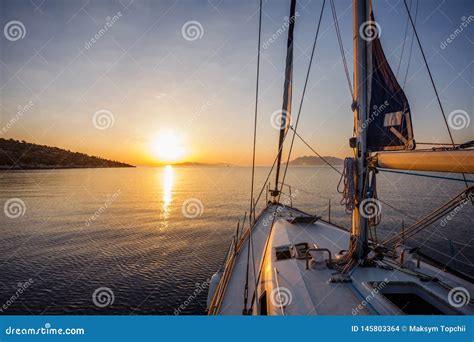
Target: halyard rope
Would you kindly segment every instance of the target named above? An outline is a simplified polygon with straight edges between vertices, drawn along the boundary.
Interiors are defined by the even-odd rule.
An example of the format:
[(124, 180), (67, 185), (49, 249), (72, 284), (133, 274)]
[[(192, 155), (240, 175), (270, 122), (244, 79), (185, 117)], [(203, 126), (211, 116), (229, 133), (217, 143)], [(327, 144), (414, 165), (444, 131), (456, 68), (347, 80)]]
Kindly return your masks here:
[[(337, 188), (338, 192), (342, 194), (341, 205), (345, 205), (346, 213), (349, 213), (353, 211), (355, 207), (355, 166), (356, 160), (353, 158), (345, 158), (344, 163), (344, 169), (342, 174)], [(341, 181), (344, 186), (342, 190), (340, 189)]]

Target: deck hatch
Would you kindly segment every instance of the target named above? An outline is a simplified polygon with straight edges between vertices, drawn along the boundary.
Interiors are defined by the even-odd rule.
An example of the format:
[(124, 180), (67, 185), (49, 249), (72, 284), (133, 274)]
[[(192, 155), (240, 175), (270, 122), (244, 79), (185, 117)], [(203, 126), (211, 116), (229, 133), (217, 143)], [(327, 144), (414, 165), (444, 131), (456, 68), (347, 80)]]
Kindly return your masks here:
[[(389, 282), (386, 286), (380, 289), (380, 293), (389, 301), (399, 309), (406, 315), (432, 315), (457, 314), (459, 313), (445, 301), (439, 298), (418, 284), (409, 282)], [(376, 286), (374, 282), (372, 286)]]
[(275, 248), (276, 259), (277, 261), (282, 260), (291, 259), (292, 257), (290, 247), (292, 246), (288, 245), (286, 246), (280, 246)]

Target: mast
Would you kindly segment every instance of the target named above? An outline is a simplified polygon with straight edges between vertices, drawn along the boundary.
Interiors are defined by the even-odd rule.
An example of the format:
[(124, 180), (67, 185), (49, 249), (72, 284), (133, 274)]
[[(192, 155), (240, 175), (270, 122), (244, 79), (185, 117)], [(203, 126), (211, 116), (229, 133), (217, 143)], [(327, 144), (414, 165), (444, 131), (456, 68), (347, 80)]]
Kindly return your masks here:
[(367, 130), (363, 128), (367, 121), (368, 113), (368, 47), (368, 42), (364, 40), (360, 33), (360, 29), (362, 25), (366, 25), (369, 19), (369, 15), (370, 5), (368, 0), (353, 0), (353, 39), (354, 61), (354, 100), (356, 104), (354, 114), (354, 124), (356, 135), (355, 153), (356, 157), (356, 168), (355, 187), (356, 205), (352, 213), (352, 227), (351, 250), (354, 251), (353, 256), (357, 259), (363, 258), (367, 253), (367, 240), (368, 222), (367, 218), (361, 215), (359, 205), (365, 197), (364, 185), (367, 177)]
[(289, 121), (291, 117), (292, 97), (293, 60), (293, 40), (295, 21), (296, 0), (291, 0), (289, 22), (287, 45), (287, 50), (284, 87), (283, 102), (281, 113), (281, 119), (279, 135), (279, 139), (277, 160), (276, 175), (275, 188), (272, 192), (272, 196), (274, 197), (278, 196), (280, 191), (278, 187), (281, 162), (283, 148), (283, 144), (286, 132), (289, 125)]

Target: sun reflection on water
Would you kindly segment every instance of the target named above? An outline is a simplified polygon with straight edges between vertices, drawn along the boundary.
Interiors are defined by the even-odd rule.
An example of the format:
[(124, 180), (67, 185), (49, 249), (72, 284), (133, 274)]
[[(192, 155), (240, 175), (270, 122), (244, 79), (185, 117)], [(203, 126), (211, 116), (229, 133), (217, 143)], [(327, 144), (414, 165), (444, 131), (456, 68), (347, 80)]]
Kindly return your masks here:
[(163, 228), (166, 228), (168, 225), (168, 221), (170, 214), (170, 205), (172, 201), (173, 197), (174, 169), (169, 165), (164, 168), (162, 178), (163, 193), (162, 202), (163, 202), (162, 209), (161, 220), (162, 218)]

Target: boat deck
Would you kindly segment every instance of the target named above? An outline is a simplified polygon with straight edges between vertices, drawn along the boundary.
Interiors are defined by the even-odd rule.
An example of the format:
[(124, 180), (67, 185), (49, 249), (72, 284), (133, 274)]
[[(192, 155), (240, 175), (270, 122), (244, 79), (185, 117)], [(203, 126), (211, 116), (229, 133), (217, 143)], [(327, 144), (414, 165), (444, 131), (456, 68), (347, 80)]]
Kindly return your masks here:
[[(277, 259), (275, 252), (277, 247), (308, 243), (309, 247), (327, 248), (331, 253), (333, 258), (342, 250), (348, 250), (349, 232), (322, 220), (310, 224), (290, 222), (295, 217), (310, 216), (296, 209), (279, 206), (269, 206), (259, 217), (252, 229), (252, 240), (253, 246), (250, 250), (248, 273), (248, 309), (254, 296), (256, 277), (258, 281), (256, 298), (260, 298), (266, 291), (268, 314), (276, 315), (356, 315), (379, 314), (404, 314), (402, 310), (380, 293), (403, 293), (409, 287), (410, 291), (427, 297), (426, 301), (448, 314), (472, 314), (474, 310), (472, 303), (459, 307), (445, 307), (450, 289), (459, 286), (473, 294), (474, 289), (472, 284), (428, 264), (421, 262), (416, 271), (431, 276), (437, 277), (441, 282), (426, 282), (410, 270), (397, 267), (397, 261), (387, 257), (375, 267), (355, 267), (350, 274), (351, 282), (330, 282), (331, 278), (337, 277), (338, 273), (335, 269), (312, 267), (306, 269), (306, 259), (297, 258)], [(216, 313), (222, 315), (242, 315), (244, 307), (244, 295), (246, 279), (249, 242), (247, 238), (237, 252), (232, 270), (222, 293), (222, 299)], [(253, 305), (253, 315), (260, 311)], [(270, 232), (274, 214), (276, 216), (273, 228)], [(261, 277), (257, 277), (261, 269)]]

